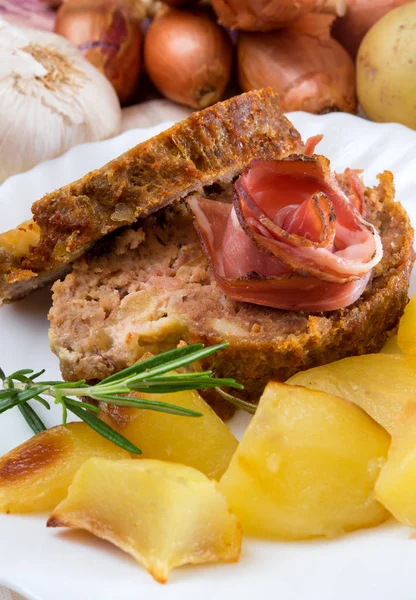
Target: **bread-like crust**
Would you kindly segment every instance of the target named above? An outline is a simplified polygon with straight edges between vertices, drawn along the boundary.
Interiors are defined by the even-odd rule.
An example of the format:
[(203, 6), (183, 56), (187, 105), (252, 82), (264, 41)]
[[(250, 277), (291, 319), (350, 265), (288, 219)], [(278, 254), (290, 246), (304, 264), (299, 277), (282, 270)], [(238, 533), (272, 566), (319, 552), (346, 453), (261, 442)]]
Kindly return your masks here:
[(198, 112), (155, 137), (138, 145), (103, 167), (88, 174), (79, 180), (45, 196), (32, 206), (38, 243), (32, 248), (25, 232), (20, 233), (23, 240), (18, 249), (8, 243), (8, 236), (16, 237), (16, 230), (0, 235), (0, 301), (11, 301), (52, 280), (67, 270), (70, 263), (80, 256), (102, 237), (118, 228), (129, 224), (192, 192), (200, 192), (206, 186), (218, 181), (230, 181), (255, 157), (277, 158), (289, 153), (302, 151), (303, 145), (299, 134), (280, 112), (277, 95), (269, 88), (241, 95)]
[[(377, 352), (397, 324), (406, 304), (409, 279), (414, 259), (413, 232), (408, 216), (400, 203), (395, 201), (392, 173), (386, 172), (380, 176), (380, 186), (366, 191), (367, 218), (380, 232), (384, 251), (382, 260), (376, 267), (363, 295), (352, 305), (343, 309), (321, 313), (283, 311), (228, 299), (218, 287), (205, 259), (189, 216), (172, 207), (167, 208), (141, 222), (142, 230), (128, 229), (116, 237), (104, 240), (87, 256), (75, 263), (73, 272), (54, 286), (54, 301), (49, 317), (51, 322), (50, 337), (51, 348), (58, 355), (62, 372), (66, 380), (101, 379), (135, 362), (146, 350), (155, 353), (174, 347), (181, 340), (211, 345), (226, 340), (230, 346), (208, 359), (202, 366), (213, 369), (218, 376), (234, 378), (244, 384), (246, 400), (256, 402), (269, 379), (284, 381), (298, 371), (353, 355)], [(229, 405), (218, 403), (222, 417)]]

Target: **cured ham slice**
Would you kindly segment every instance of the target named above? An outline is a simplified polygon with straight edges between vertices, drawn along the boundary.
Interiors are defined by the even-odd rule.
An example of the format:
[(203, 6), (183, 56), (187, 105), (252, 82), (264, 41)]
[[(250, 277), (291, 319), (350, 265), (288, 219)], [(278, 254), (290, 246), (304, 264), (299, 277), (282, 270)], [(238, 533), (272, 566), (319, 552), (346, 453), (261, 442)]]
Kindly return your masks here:
[(370, 278), (373, 267), (382, 259), (382, 246), (378, 232), (362, 216), (364, 208), (364, 190), (360, 180), (352, 170), (346, 171), (351, 193), (347, 196), (330, 170), (328, 161), (323, 156), (289, 156), (280, 161), (262, 160), (253, 161), (235, 183), (233, 205), (201, 198), (193, 198), (188, 201), (206, 255), (212, 267), (219, 286), (232, 299), (283, 309), (313, 311), (335, 310), (350, 305), (361, 296)]

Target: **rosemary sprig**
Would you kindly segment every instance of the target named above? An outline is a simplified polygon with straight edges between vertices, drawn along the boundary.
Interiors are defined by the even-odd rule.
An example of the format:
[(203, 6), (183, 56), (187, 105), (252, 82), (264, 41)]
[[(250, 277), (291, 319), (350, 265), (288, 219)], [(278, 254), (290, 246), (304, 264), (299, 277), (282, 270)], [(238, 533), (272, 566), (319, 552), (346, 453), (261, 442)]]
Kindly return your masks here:
[(226, 347), (227, 343), (206, 347), (201, 344), (188, 345), (157, 355), (138, 363), (91, 386), (84, 380), (76, 382), (52, 381), (38, 381), (44, 370), (36, 372), (30, 369), (20, 369), (7, 377), (0, 367), (0, 376), (3, 386), (0, 390), (0, 414), (17, 406), (34, 433), (39, 433), (47, 428), (28, 401), (35, 400), (50, 410), (50, 403), (42, 397), (46, 395), (55, 399), (55, 404), (60, 404), (62, 409), (62, 421), (66, 424), (68, 412), (72, 412), (98, 433), (128, 451), (138, 454), (142, 452), (124, 437), (98, 418), (99, 409), (84, 398), (116, 405), (152, 410), (181, 416), (198, 417), (201, 413), (168, 403), (129, 396), (132, 391), (158, 394), (223, 386), (240, 389), (244, 387), (233, 379), (214, 378), (211, 371), (183, 373), (172, 373), (173, 370), (183, 367), (208, 356)]

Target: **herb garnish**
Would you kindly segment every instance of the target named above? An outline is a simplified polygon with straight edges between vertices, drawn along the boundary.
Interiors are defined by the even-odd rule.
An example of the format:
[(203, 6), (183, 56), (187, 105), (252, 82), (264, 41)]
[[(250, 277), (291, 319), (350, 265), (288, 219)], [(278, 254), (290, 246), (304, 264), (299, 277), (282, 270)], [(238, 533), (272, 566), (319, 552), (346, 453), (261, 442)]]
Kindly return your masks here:
[(45, 425), (32, 407), (27, 402), (34, 399), (50, 410), (50, 403), (42, 396), (49, 396), (55, 399), (55, 404), (61, 404), (63, 424), (67, 422), (67, 413), (71, 412), (84, 421), (98, 433), (129, 452), (141, 454), (141, 450), (97, 417), (101, 409), (83, 399), (86, 398), (114, 405), (146, 409), (183, 416), (199, 417), (201, 413), (167, 403), (128, 396), (131, 391), (151, 393), (166, 393), (224, 386), (242, 389), (242, 385), (232, 379), (214, 378), (211, 371), (179, 373), (172, 373), (173, 370), (183, 367), (212, 354), (229, 345), (225, 342), (213, 346), (205, 347), (201, 344), (188, 345), (165, 352), (147, 359), (108, 377), (95, 385), (88, 385), (85, 380), (75, 382), (53, 381), (39, 381), (38, 379), (45, 371), (35, 372), (31, 369), (22, 369), (6, 376), (0, 367), (0, 375), (3, 385), (0, 389), (0, 414), (17, 406), (34, 433), (38, 433), (46, 429)]

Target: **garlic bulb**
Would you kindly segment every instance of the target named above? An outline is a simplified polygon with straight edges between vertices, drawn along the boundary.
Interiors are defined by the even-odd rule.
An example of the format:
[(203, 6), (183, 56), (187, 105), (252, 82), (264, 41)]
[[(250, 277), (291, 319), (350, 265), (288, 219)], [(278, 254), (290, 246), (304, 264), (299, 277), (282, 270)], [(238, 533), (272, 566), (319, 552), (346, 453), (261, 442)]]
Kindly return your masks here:
[(108, 138), (119, 133), (121, 122), (121, 111), (118, 99), (110, 83), (96, 68), (92, 66), (70, 42), (55, 34), (36, 30), (14, 28), (0, 18), (0, 183), (10, 176), (28, 169), (40, 162), (57, 156), (76, 144)]

